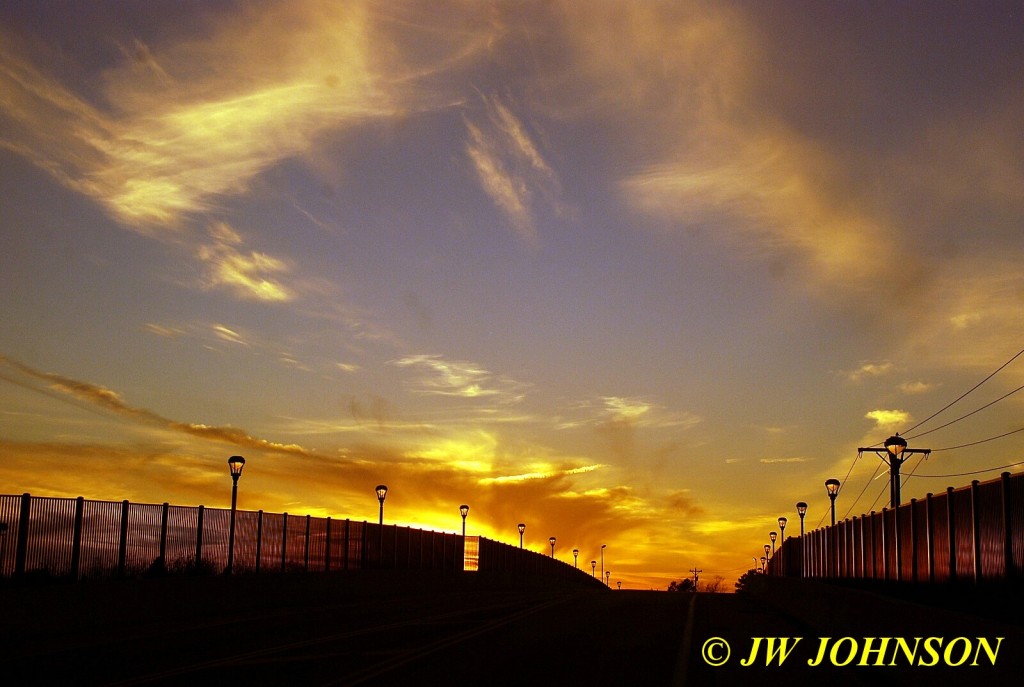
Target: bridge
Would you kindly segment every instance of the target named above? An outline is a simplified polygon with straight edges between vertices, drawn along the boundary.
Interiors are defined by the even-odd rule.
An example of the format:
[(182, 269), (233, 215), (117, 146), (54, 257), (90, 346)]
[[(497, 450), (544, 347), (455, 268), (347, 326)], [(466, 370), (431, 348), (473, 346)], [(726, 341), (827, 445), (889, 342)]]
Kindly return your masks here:
[(153, 685), (224, 682), (258, 685), (392, 685), (457, 683), (463, 685), (732, 685), (793, 683), (815, 679), (829, 685), (887, 685), (927, 679), (936, 684), (1017, 684), (1024, 668), (1024, 623), (1018, 598), (1024, 481), (1008, 475), (787, 539), (763, 575), (752, 576), (741, 594), (702, 594), (612, 590), (574, 566), (499, 542), (388, 525), (240, 511), (234, 558), (238, 575), (167, 574), (222, 571), (227, 561), (228, 511), (195, 507), (42, 498), (26, 495), (0, 496), (0, 521), (8, 525), (0, 538), (0, 664), (6, 681), (46, 683), (71, 676), (90, 684)]

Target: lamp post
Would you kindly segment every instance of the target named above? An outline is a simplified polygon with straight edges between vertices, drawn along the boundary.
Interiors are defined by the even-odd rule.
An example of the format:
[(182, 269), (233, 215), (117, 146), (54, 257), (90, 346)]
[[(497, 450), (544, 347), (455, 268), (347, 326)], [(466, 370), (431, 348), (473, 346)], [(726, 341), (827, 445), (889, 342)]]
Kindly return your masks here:
[(841, 486), (841, 484), (838, 479), (830, 478), (824, 482), (831, 504), (831, 525), (835, 526), (836, 522), (835, 511), (835, 501)]
[[(763, 567), (766, 561), (770, 560), (770, 553), (771, 547), (768, 543), (763, 546), (765, 556), (761, 558)], [(766, 573), (766, 567), (765, 570)]]
[(579, 550), (577, 549), (573, 549), (574, 563), (574, 568), (578, 569), (578, 560)]
[(592, 569), (592, 576), (596, 578), (596, 569), (597, 563), (596, 559), (591, 561)]
[(796, 504), (796, 508), (800, 519), (801, 533), (801, 537), (805, 536), (804, 535), (804, 519), (806, 514), (807, 508), (807, 503), (801, 501)]
[[(787, 518), (781, 515), (778, 519), (778, 523), (780, 530), (780, 552), (782, 551), (785, 543), (785, 528), (788, 522)], [(781, 560), (785, 563), (788, 557), (787, 553)]]
[(551, 557), (554, 558), (554, 553), (556, 540), (557, 539), (553, 536), (549, 538), (549, 543), (551, 547)]
[(601, 561), (602, 575), (603, 577), (605, 573), (604, 550), (607, 546), (606, 544), (602, 544), (600, 548), (601, 552)]
[(245, 463), (244, 457), (240, 456), (231, 456), (227, 461), (232, 481), (232, 492), (230, 518), (228, 551), (227, 570), (228, 575), (233, 573), (233, 550), (235, 530), (237, 495), (237, 484)]
[(605, 574), (605, 578), (606, 586), (610, 586), (610, 579), (611, 571), (607, 571)]
[(523, 549), (523, 536), (525, 531), (526, 525), (523, 523), (518, 523), (518, 530), (520, 537), (520, 548)]
[(462, 504), (459, 509), (462, 520), (462, 535), (464, 539), (466, 535), (466, 520), (469, 510), (469, 505)]
[(773, 558), (775, 554), (775, 545), (777, 538), (777, 532), (773, 531), (770, 531), (769, 536), (771, 544), (771, 554)]
[(384, 502), (389, 488), (385, 485), (381, 484), (376, 486), (375, 490), (379, 503), (379, 525), (383, 526), (383, 518)]

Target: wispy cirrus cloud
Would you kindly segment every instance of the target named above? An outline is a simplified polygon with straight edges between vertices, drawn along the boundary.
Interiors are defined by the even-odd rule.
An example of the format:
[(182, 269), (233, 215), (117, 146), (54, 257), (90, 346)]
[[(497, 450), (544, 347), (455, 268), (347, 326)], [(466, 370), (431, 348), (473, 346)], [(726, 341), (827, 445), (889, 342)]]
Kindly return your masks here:
[[(201, 439), (271, 452), (306, 457), (328, 457), (297, 444), (280, 443), (254, 436), (240, 428), (183, 422), (167, 418), (147, 409), (133, 406), (125, 402), (117, 392), (102, 386), (60, 375), (41, 371), (7, 357), (0, 355), (0, 363), (10, 371), (18, 373), (19, 378), (8, 380), (21, 385), (72, 402), (78, 402), (106, 411), (142, 424), (192, 436)], [(39, 388), (38, 383), (46, 385)]]
[(540, 201), (557, 212), (563, 211), (561, 183), (553, 170), (544, 159), (522, 121), (497, 97), (480, 96), (484, 106), (484, 116), (479, 123), (464, 118), (468, 136), (466, 153), (472, 163), (480, 185), (506, 218), (519, 237), (530, 245), (536, 245), (538, 238), (534, 213)]
[(415, 393), (466, 398), (485, 398), (501, 403), (515, 403), (521, 401), (525, 394), (526, 385), (506, 377), (495, 375), (477, 364), (466, 361), (450, 361), (439, 355), (413, 355), (394, 360), (391, 364), (401, 368), (408, 368), (418, 370), (422, 373), (418, 378), (410, 383)]
[(282, 260), (259, 252), (244, 250), (242, 237), (228, 224), (221, 222), (214, 225), (210, 231), (212, 242), (200, 246), (197, 251), (197, 258), (208, 267), (204, 283), (205, 288), (226, 287), (242, 298), (270, 302), (280, 302), (292, 300), (295, 296), (294, 290), (282, 284), (275, 276), (289, 271), (287, 264)]
[(692, 413), (671, 411), (652, 401), (639, 397), (607, 396), (575, 404), (572, 409), (577, 414), (584, 415), (578, 419), (568, 419), (560, 421), (558, 425), (559, 429), (571, 429), (584, 426), (601, 427), (613, 426), (635, 428), (690, 428), (702, 422), (702, 418)]

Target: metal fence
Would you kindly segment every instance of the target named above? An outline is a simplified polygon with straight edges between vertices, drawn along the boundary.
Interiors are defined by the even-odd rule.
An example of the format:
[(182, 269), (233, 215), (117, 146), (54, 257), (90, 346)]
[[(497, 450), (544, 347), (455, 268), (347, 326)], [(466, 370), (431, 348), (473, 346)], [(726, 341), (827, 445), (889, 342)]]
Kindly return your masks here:
[[(227, 569), (230, 509), (98, 501), (25, 495), (0, 495), (0, 578), (17, 578), (32, 575), (75, 580), (153, 574), (195, 572), (218, 573)], [(393, 569), (451, 571), (519, 572), (546, 577), (590, 576), (554, 558), (487, 539), (368, 522), (237, 510), (231, 571), (238, 573), (324, 572), (369, 569)]]
[(855, 578), (934, 583), (968, 581), (976, 583), (1018, 578), (1024, 568), (1024, 473), (1003, 473), (1001, 477), (984, 483), (977, 481), (959, 489), (948, 487), (945, 493), (929, 494), (922, 500), (914, 499), (897, 507), (856, 517), (798, 536), (787, 538), (768, 565), (767, 573), (777, 575), (828, 578)]

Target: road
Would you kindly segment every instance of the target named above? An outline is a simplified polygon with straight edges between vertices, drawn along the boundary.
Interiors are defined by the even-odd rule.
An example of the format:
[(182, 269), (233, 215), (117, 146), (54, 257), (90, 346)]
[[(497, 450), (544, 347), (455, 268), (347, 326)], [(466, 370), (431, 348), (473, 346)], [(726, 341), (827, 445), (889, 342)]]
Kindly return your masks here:
[[(929, 678), (935, 684), (1019, 684), (1024, 632), (1017, 626), (857, 592), (819, 587), (771, 586), (751, 594), (671, 594), (666, 592), (522, 588), (473, 580), (384, 578), (372, 580), (326, 575), (113, 581), (67, 585), (0, 588), (0, 672), (6, 684), (48, 683), (74, 676), (77, 684), (114, 685), (459, 685), (663, 685), (667, 686), (779, 684), (816, 679), (830, 685), (881, 685)], [(895, 639), (881, 652), (862, 654), (866, 637), (944, 637), (937, 666), (908, 665), (904, 654), (892, 660)], [(995, 666), (976, 638), (996, 644)], [(824, 636), (826, 649), (820, 665), (812, 666)], [(915, 659), (927, 664), (931, 655), (920, 649)], [(952, 644), (948, 662), (942, 653)]]

